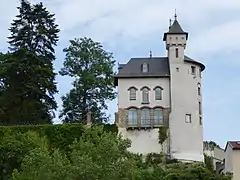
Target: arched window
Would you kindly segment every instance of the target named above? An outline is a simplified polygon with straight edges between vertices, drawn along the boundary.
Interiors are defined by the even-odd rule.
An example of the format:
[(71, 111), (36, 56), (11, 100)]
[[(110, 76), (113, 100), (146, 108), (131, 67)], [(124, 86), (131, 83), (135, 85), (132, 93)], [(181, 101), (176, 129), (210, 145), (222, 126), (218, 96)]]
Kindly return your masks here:
[(144, 87), (140, 90), (142, 90), (142, 103), (144, 104), (148, 104), (149, 102), (149, 90), (151, 90), (147, 87)]
[(158, 86), (154, 88), (155, 94), (155, 100), (161, 100), (162, 98), (162, 92), (163, 88), (159, 86)]
[(150, 109), (146, 108), (142, 108), (144, 109), (141, 109), (141, 125), (146, 126), (150, 126), (151, 125), (150, 116)]
[(154, 111), (154, 125), (159, 125), (163, 124), (163, 109), (159, 108), (155, 108)]
[(137, 109), (135, 108), (132, 108), (128, 109), (128, 125), (131, 125), (129, 126), (133, 125), (134, 125), (134, 126), (138, 124), (137, 121)]
[(129, 90), (129, 100), (136, 100), (136, 94), (137, 88), (135, 87), (131, 87), (127, 90)]

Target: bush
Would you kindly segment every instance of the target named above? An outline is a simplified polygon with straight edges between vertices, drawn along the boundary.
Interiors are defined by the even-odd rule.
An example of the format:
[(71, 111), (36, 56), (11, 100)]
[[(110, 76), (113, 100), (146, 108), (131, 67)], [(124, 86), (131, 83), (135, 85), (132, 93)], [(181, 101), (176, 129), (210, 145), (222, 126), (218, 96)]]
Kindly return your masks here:
[[(72, 143), (75, 139), (80, 137), (86, 127), (85, 125), (76, 123), (77, 124), (68, 124), (48, 125), (50, 124), (44, 125), (35, 125), (15, 126), (1, 126), (0, 129), (0, 139), (1, 141), (1, 137), (5, 137), (11, 135), (21, 133), (25, 133), (29, 131), (37, 132), (41, 137), (45, 137), (49, 140), (50, 148), (57, 148), (64, 151), (68, 151), (68, 145)], [(103, 125), (105, 131), (109, 131), (115, 133), (117, 133), (117, 129), (116, 125), (104, 124), (106, 125)]]
[(63, 180), (92, 180), (96, 179), (103, 180), (110, 180), (114, 179), (119, 180), (126, 180), (130, 179), (139, 180), (189, 180), (230, 180), (230, 177), (224, 176), (213, 172), (206, 168), (203, 163), (179, 163), (163, 164), (156, 159), (161, 159), (161, 155), (152, 154), (147, 158), (148, 160), (143, 161), (142, 156), (129, 153), (126, 149), (131, 146), (129, 140), (123, 140), (120, 136), (116, 137), (116, 133), (106, 132), (102, 126), (98, 127), (97, 126), (90, 129), (84, 129), (81, 136), (74, 141), (69, 147), (68, 154), (61, 152), (56, 149), (55, 148), (52, 154), (48, 149), (47, 144), (44, 149), (43, 146), (37, 146), (28, 153), (23, 160), (20, 168), (14, 171), (12, 176), (14, 180)]
[(40, 138), (37, 133), (32, 132), (28, 132), (24, 134), (18, 133), (7, 136), (2, 137), (0, 143), (0, 171), (1, 169), (0, 175), (0, 179), (5, 180), (9, 180), (12, 173), (13, 169), (19, 169), (21, 164), (24, 157), (30, 153), (33, 149), (47, 146), (47, 140), (43, 138)]

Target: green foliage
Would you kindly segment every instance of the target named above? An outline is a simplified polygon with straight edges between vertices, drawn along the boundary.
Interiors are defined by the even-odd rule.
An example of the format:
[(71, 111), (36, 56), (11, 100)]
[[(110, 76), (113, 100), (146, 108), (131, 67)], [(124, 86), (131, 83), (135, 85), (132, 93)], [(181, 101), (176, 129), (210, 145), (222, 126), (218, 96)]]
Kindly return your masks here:
[(216, 142), (212, 141), (204, 141), (205, 146), (207, 146), (211, 149), (215, 148), (213, 147), (221, 148)]
[(204, 154), (204, 162), (206, 166), (206, 168), (210, 170), (210, 171), (214, 171), (213, 162), (213, 161), (212, 157), (208, 156), (209, 155)]
[[(55, 150), (58, 149), (64, 154), (70, 150), (69, 146), (77, 139), (81, 137), (86, 128), (83, 124), (64, 124), (62, 125), (43, 125), (21, 126), (6, 126), (0, 127), (0, 173), (2, 176), (0, 179), (8, 179), (11, 173), (14, 168), (19, 169), (20, 164), (22, 160), (32, 149), (45, 147), (45, 152), (47, 148), (49, 152), (59, 153)], [(111, 132), (115, 137), (117, 133), (117, 129), (115, 125), (108, 124), (100, 126), (104, 131)], [(47, 157), (50, 157), (49, 153)], [(38, 153), (41, 149), (37, 151)]]
[[(1, 137), (0, 146), (0, 156), (1, 160), (0, 165), (1, 175), (1, 179), (6, 180), (12, 179), (15, 180), (60, 180), (64, 179), (69, 180), (91, 180), (95, 179), (104, 180), (112, 179), (121, 180), (131, 179), (138, 180), (157, 180), (161, 179), (166, 180), (174, 180), (178, 179), (193, 180), (230, 180), (230, 177), (221, 175), (209, 170), (201, 163), (187, 163), (173, 162), (162, 165), (161, 160), (161, 155), (157, 154), (150, 154), (144, 160), (142, 155), (133, 154), (127, 151), (130, 146), (130, 140), (123, 140), (121, 136), (116, 136), (116, 132), (106, 131), (106, 129), (110, 130), (114, 129), (109, 125), (105, 127), (96, 125), (91, 128), (86, 128), (82, 125), (75, 126), (82, 133), (72, 141), (67, 140), (64, 145), (69, 148), (62, 148), (63, 144), (56, 144), (53, 140), (54, 136), (58, 136), (57, 139), (66, 138), (66, 133), (71, 133), (69, 129), (74, 131), (74, 124), (66, 124), (64, 125), (30, 126), (34, 132), (28, 132), (26, 127), (3, 127), (1, 131), (5, 135)], [(54, 133), (50, 136), (47, 134), (51, 132)], [(82, 130), (78, 127), (82, 126)], [(49, 127), (54, 126), (54, 128)], [(39, 136), (36, 132), (40, 134)]]
[(149, 155), (148, 153), (145, 159), (145, 163), (150, 166), (153, 165), (158, 165), (162, 163), (162, 154), (153, 153), (149, 153)]
[(54, 49), (53, 47), (57, 44), (59, 30), (55, 22), (54, 14), (49, 13), (43, 5), (42, 3), (35, 4), (31, 4), (26, 0), (21, 0), (21, 5), (18, 7), (19, 13), (11, 25), (10, 29), (11, 36), (7, 38), (9, 39), (10, 50), (6, 55), (1, 54), (0, 57), (0, 94), (1, 92), (0, 101), (0, 123), (5, 125), (28, 124), (40, 124), (51, 123), (54, 114), (53, 111), (58, 107), (54, 99), (54, 95), (57, 91), (55, 79), (56, 73), (53, 72), (53, 61), (55, 60)]
[(30, 151), (36, 148), (40, 148), (45, 147), (47, 143), (46, 139), (41, 139), (38, 135), (38, 134), (31, 132), (26, 132), (25, 134), (19, 133), (14, 134), (10, 134), (1, 138), (0, 145), (0, 179), (5, 180), (9, 180), (11, 176), (13, 169), (18, 168), (19, 168), (23, 159), (26, 155), (30, 153)]
[(34, 179), (39, 180), (43, 179), (50, 180), (54, 179), (58, 180), (67, 179), (72, 180), (83, 179), (81, 180), (88, 179), (129, 179), (133, 170), (134, 165), (132, 161), (126, 159), (128, 156), (128, 152), (125, 150), (130, 146), (130, 142), (127, 140), (122, 140), (120, 136), (116, 138), (116, 134), (109, 132), (105, 132), (101, 126), (97, 127), (93, 127), (92, 129), (85, 129), (81, 136), (70, 146), (69, 159), (63, 154), (55, 150), (53, 154), (47, 151), (41, 151), (40, 149), (36, 149), (30, 153), (26, 156), (22, 163), (22, 167), (20, 170), (16, 170), (13, 174), (14, 180), (29, 180)]
[(13, 173), (12, 178), (14, 180), (45, 180), (69, 180), (73, 179), (71, 176), (71, 167), (72, 169), (70, 162), (65, 155), (56, 150), (51, 154), (47, 151), (37, 148), (39, 149), (35, 149), (30, 153), (23, 159), (22, 166), (21, 170), (19, 170), (15, 169)]
[[(79, 124), (75, 123), (77, 124), (68, 124), (48, 125), (39, 125), (19, 126), (4, 126), (0, 127), (0, 142), (3, 137), (15, 134), (29, 132), (27, 131), (32, 131), (38, 133), (39, 133), (40, 136), (45, 137), (49, 140), (50, 144), (50, 148), (57, 148), (64, 151), (69, 149), (68, 145), (72, 143), (75, 139), (80, 137), (85, 128), (86, 128), (85, 125)], [(102, 125), (105, 131), (114, 133), (116, 136), (117, 130), (117, 129), (116, 125), (115, 125), (106, 124)]]
[(105, 51), (102, 46), (99, 42), (95, 42), (90, 38), (86, 38), (75, 39), (70, 41), (70, 45), (66, 48), (64, 50), (66, 57), (64, 62), (64, 66), (59, 73), (63, 76), (67, 75), (74, 78), (73, 87), (66, 95), (62, 97), (63, 104), (63, 108), (60, 117), (64, 123), (74, 122), (78, 122), (82, 123), (86, 122), (87, 111), (92, 111), (92, 119), (93, 123), (97, 123), (109, 120), (108, 119), (103, 111), (103, 110), (107, 109), (106, 100), (113, 100), (115, 96), (113, 80), (113, 76), (114, 74), (113, 69), (115, 61), (114, 61), (111, 53)]
[(166, 126), (161, 126), (163, 127), (159, 127), (159, 142), (161, 145), (165, 142), (168, 137), (168, 127)]

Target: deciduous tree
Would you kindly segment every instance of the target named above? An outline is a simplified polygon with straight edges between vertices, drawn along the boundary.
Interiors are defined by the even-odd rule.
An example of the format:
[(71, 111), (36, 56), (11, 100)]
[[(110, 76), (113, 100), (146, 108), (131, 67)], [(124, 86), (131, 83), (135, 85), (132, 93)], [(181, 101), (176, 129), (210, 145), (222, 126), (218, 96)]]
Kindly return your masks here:
[(106, 100), (113, 100), (115, 96), (113, 81), (114, 72), (113, 69), (115, 61), (113, 59), (112, 53), (105, 51), (102, 46), (99, 42), (95, 42), (90, 38), (86, 38), (75, 39), (70, 41), (70, 45), (64, 49), (66, 56), (64, 63), (64, 67), (61, 69), (60, 73), (63, 77), (67, 75), (74, 78), (73, 87), (66, 95), (62, 97), (63, 104), (63, 108), (60, 117), (65, 123), (72, 122), (86, 122), (86, 116), (88, 111), (92, 111), (92, 118), (93, 122), (101, 122), (107, 120), (107, 118), (103, 110), (107, 109)]

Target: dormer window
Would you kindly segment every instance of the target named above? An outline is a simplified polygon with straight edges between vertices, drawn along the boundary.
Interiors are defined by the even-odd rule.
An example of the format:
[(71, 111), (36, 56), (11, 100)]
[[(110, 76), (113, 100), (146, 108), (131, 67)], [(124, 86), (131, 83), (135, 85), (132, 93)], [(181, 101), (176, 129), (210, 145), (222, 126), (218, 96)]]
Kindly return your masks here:
[(142, 71), (143, 73), (147, 73), (149, 70), (149, 65), (147, 63), (143, 63), (142, 66)]

